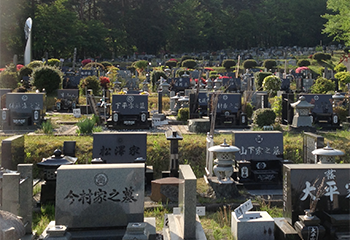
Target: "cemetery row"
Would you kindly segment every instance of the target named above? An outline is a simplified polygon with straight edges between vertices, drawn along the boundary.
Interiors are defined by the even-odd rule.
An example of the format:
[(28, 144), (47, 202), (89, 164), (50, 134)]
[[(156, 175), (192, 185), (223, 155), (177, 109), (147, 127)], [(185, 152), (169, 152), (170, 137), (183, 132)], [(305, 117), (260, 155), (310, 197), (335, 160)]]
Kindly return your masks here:
[[(153, 180), (152, 167), (144, 164), (147, 160), (146, 148), (147, 134), (143, 132), (117, 133), (94, 133), (93, 138), (93, 164), (76, 164), (75, 142), (64, 142), (63, 153), (57, 149), (52, 156), (37, 164), (45, 173), (41, 196), (41, 203), (55, 201), (55, 220), (49, 224), (43, 234), (48, 239), (156, 239), (155, 223), (158, 219), (144, 217), (145, 198), (148, 194), (147, 189), (151, 188), (151, 199), (155, 201), (178, 201), (178, 207), (173, 209), (173, 214), (166, 214), (162, 234), (162, 239), (207, 239), (197, 214), (206, 214), (203, 206), (197, 205), (196, 194), (196, 177), (189, 165), (179, 165), (179, 156), (178, 147), (182, 137), (178, 132), (169, 130), (164, 136), (170, 141), (170, 157), (168, 170), (162, 173), (162, 178)], [(304, 164), (294, 164), (283, 158), (283, 134), (278, 131), (232, 131), (232, 145), (225, 142), (214, 147), (212, 136), (208, 135), (206, 157), (206, 182), (213, 190), (217, 199), (234, 199), (240, 197), (237, 188), (258, 189), (268, 192), (271, 187), (282, 192), (284, 218), (273, 218), (265, 211), (249, 211), (253, 207), (250, 199), (231, 212), (231, 233), (237, 239), (346, 239), (350, 233), (349, 203), (350, 199), (349, 164), (334, 164), (334, 158), (345, 153), (324, 144), (322, 137), (312, 133), (304, 133)], [(18, 239), (20, 234), (32, 235), (32, 193), (33, 189), (32, 164), (24, 164), (24, 135), (18, 135), (2, 141), (2, 153), (1, 166), (13, 172), (2, 170), (0, 185), (0, 213), (12, 212), (11, 221), (19, 222), (16, 216), (21, 216), (26, 224), (13, 227), (1, 227), (2, 239)], [(11, 219), (5, 219), (7, 224)]]

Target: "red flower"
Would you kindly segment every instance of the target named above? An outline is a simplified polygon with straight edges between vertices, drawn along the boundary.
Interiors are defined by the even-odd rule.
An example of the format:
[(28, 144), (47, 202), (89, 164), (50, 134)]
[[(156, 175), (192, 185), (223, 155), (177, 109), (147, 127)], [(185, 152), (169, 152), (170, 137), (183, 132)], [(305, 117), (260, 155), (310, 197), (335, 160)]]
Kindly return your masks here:
[(81, 62), (83, 66), (84, 66), (89, 63), (93, 61), (90, 59), (83, 59), (85, 60), (81, 60), (83, 61)]
[(110, 81), (108, 77), (103, 77), (103, 76), (99, 78), (100, 80), (100, 85), (105, 88), (107, 88), (110, 82)]

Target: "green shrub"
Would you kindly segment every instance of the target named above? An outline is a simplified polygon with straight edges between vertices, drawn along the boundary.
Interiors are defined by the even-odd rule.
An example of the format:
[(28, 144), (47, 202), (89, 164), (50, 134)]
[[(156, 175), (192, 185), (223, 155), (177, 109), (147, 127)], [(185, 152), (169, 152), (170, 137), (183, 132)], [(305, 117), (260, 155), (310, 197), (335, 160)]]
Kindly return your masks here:
[(224, 67), (226, 71), (229, 71), (230, 68), (235, 66), (236, 64), (235, 60), (231, 59), (225, 59), (222, 63), (222, 67)]
[(259, 109), (255, 111), (254, 111), (252, 119), (254, 124), (261, 128), (264, 126), (269, 126), (274, 124), (275, 122), (276, 115), (274, 111), (273, 110), (268, 108), (263, 108), (265, 109)]
[(275, 60), (271, 59), (266, 59), (263, 63), (263, 67), (267, 69), (268, 70), (273, 69), (277, 66), (277, 62)]
[(154, 91), (156, 90), (156, 85), (157, 87), (156, 83), (160, 78), (161, 77), (165, 78), (166, 80), (167, 78), (167, 77), (164, 71), (162, 71), (154, 70), (153, 72), (152, 70), (150, 77), (152, 85), (153, 92)]
[(94, 95), (99, 95), (100, 89), (100, 82), (97, 76), (89, 76), (80, 80), (79, 86), (80, 94), (83, 95), (85, 94), (85, 88), (90, 89), (92, 89)]
[(22, 67), (19, 71), (18, 78), (19, 81), (23, 79), (24, 76), (28, 76), (28, 77), (32, 74), (33, 70), (30, 68), (26, 66)]
[(62, 74), (60, 70), (54, 67), (48, 66), (44, 66), (40, 67), (34, 68), (32, 75), (33, 79), (33, 85), (38, 89), (41, 91), (45, 88), (46, 93), (49, 95), (53, 94), (57, 89), (59, 89), (62, 79)]
[(209, 74), (209, 78), (213, 79), (218, 77), (219, 75), (217, 71), (210, 71)]
[(13, 71), (13, 68), (9, 67), (8, 66), (5, 70), (0, 73), (0, 88), (8, 88), (15, 89), (18, 85), (18, 81), (17, 83), (18, 76), (16, 71)]
[(347, 69), (346, 66), (342, 63), (338, 64), (334, 67), (334, 69), (335, 71), (339, 73), (339, 72), (343, 72), (348, 70)]
[(331, 55), (326, 53), (321, 52), (317, 52), (319, 53), (315, 53), (313, 56), (313, 59), (317, 61), (324, 61), (329, 60), (331, 59)]
[(60, 63), (60, 60), (59, 59), (51, 58), (53, 59), (49, 59), (47, 62), (47, 65), (50, 66), (54, 66), (58, 67)]
[(310, 61), (307, 59), (302, 59), (298, 61), (297, 64), (298, 67), (301, 67), (305, 66), (306, 67), (311, 65)]
[(51, 122), (51, 119), (47, 119), (49, 120), (45, 121), (41, 124), (41, 128), (45, 134), (53, 134), (53, 130), (54, 130), (53, 126)]
[(177, 119), (179, 121), (187, 121), (189, 117), (189, 108), (181, 108), (178, 110)]
[(260, 90), (262, 87), (263, 81), (265, 78), (266, 77), (272, 75), (272, 73), (270, 72), (258, 72), (253, 75), (255, 75), (254, 78), (254, 83), (257, 90)]
[(44, 63), (42, 61), (36, 60), (31, 62), (27, 65), (27, 67), (32, 69), (44, 66)]
[(110, 62), (106, 61), (102, 61), (101, 63), (104, 67), (106, 70), (109, 66), (110, 67), (114, 65)]
[(281, 118), (282, 116), (282, 96), (275, 96), (274, 99), (274, 101), (272, 105), (272, 108), (276, 115), (276, 117)]
[(139, 60), (135, 62), (134, 61), (132, 65), (137, 69), (135, 70), (139, 70), (137, 71), (141, 73), (148, 67), (148, 61), (144, 60)]
[(348, 109), (343, 106), (338, 106), (340, 107), (335, 107), (333, 108), (333, 112), (337, 114), (339, 118), (339, 121), (340, 123), (345, 122), (347, 121), (346, 116), (347, 118)]
[(164, 64), (170, 68), (176, 67), (177, 65), (177, 61), (172, 60), (171, 62), (170, 60), (168, 61)]
[(183, 61), (181, 65), (183, 67), (193, 69), (195, 68), (197, 64), (195, 60), (191, 59), (186, 59), (188, 60)]
[(311, 91), (312, 93), (321, 94), (325, 94), (328, 92), (334, 91), (335, 89), (335, 83), (331, 80), (325, 79), (327, 78), (320, 77), (319, 78), (318, 77), (313, 85), (312, 84)]
[(268, 92), (272, 94), (275, 94), (280, 90), (282, 82), (280, 78), (276, 76), (272, 75), (265, 77), (262, 84), (263, 90)]
[(98, 67), (102, 69), (104, 69), (104, 65), (100, 64), (102, 63), (94, 62), (91, 62), (87, 63), (85, 66), (84, 64), (84, 69), (98, 68)]
[(253, 114), (253, 104), (252, 106), (251, 102), (247, 102), (245, 108), (245, 112), (247, 116), (247, 118), (251, 119), (251, 118)]
[(350, 83), (350, 72), (346, 72), (348, 71), (344, 72), (339, 72), (334, 75), (334, 77), (340, 81), (340, 82), (344, 84), (349, 83)]
[(80, 135), (92, 134), (96, 121), (94, 117), (90, 118), (86, 118), (82, 120), (80, 120), (77, 124), (78, 127), (77, 132)]
[(257, 60), (252, 59), (248, 59), (243, 62), (243, 67), (246, 69), (250, 69), (255, 67), (259, 64), (255, 61)]
[(193, 57), (186, 55), (185, 55), (181, 57), (179, 64), (179, 66), (182, 66), (182, 63), (187, 60), (190, 59), (194, 60)]
[(346, 54), (350, 53), (350, 46), (346, 46), (343, 50), (345, 54)]

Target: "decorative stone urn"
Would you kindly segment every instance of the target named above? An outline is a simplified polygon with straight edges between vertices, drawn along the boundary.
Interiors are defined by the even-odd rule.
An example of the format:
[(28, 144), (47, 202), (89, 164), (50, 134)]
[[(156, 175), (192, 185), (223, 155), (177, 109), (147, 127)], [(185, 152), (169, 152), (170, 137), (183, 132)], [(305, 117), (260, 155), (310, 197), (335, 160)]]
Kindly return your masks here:
[(217, 159), (214, 160), (215, 165), (213, 169), (213, 171), (215, 174), (219, 182), (223, 184), (229, 184), (233, 183), (233, 181), (231, 177), (233, 173), (234, 155), (237, 152), (239, 152), (239, 148), (235, 146), (231, 146), (226, 143), (226, 139), (224, 139), (224, 143), (221, 144), (217, 146), (215, 146), (211, 147), (207, 150), (216, 154)]
[(320, 161), (317, 163), (320, 164), (335, 163), (335, 156), (339, 156), (344, 155), (344, 154), (345, 153), (340, 150), (334, 149), (328, 145), (330, 144), (328, 143), (327, 142), (327, 146), (323, 148), (317, 149), (312, 151), (312, 154), (315, 155), (319, 156)]

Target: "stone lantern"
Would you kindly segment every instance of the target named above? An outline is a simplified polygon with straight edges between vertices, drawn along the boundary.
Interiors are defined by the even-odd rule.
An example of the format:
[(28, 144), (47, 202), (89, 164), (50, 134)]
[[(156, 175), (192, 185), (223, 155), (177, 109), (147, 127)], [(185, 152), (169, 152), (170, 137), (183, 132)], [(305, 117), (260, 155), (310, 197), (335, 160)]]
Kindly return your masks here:
[(182, 96), (182, 98), (181, 96), (179, 100), (178, 98), (178, 103), (181, 107), (182, 108), (187, 108), (188, 106), (189, 99), (188, 96)]
[(165, 132), (166, 139), (170, 141), (170, 158), (169, 171), (170, 177), (178, 177), (179, 164), (178, 143), (179, 140), (183, 140), (183, 138), (181, 134), (176, 131), (174, 131), (170, 130), (170, 131)]
[(77, 160), (77, 158), (68, 156), (63, 156), (61, 150), (57, 149), (56, 149), (51, 157), (45, 158), (43, 158), (41, 162), (37, 163), (38, 168), (43, 168), (44, 172), (44, 178), (45, 182), (42, 186), (41, 190), (41, 194), (40, 203), (54, 202), (55, 200), (56, 186), (56, 174), (57, 168), (61, 166), (62, 165), (69, 165), (74, 164)]
[(211, 147), (207, 150), (216, 154), (217, 159), (214, 160), (215, 165), (213, 169), (214, 172), (220, 184), (232, 184), (233, 182), (232, 178), (231, 177), (233, 173), (234, 155), (237, 152), (239, 152), (239, 148), (235, 146), (231, 146), (226, 143), (226, 138), (223, 143), (217, 146), (215, 146)]
[(160, 79), (159, 90), (163, 91), (162, 92), (162, 94), (167, 95), (169, 94), (169, 89), (170, 85), (171, 84), (167, 83), (166, 79), (165, 79), (161, 77)]
[(213, 82), (209, 77), (206, 81), (206, 87), (208, 91), (209, 89), (209, 91), (213, 89)]
[(181, 93), (176, 93), (178, 94), (174, 96), (170, 98), (170, 99), (174, 101), (174, 107), (172, 111), (172, 114), (177, 114), (178, 111), (180, 107), (180, 105), (178, 101), (181, 97), (180, 94)]
[(187, 72), (184, 72), (183, 76), (182, 74), (181, 77), (186, 78), (190, 77), (189, 73), (188, 75)]
[(310, 111), (314, 106), (314, 105), (309, 103), (306, 101), (304, 96), (301, 96), (297, 102), (291, 104), (292, 107), (295, 108), (296, 112), (293, 118), (292, 127), (298, 128), (299, 127), (312, 127), (312, 117), (309, 115)]
[(317, 149), (313, 151), (312, 152), (313, 155), (315, 155), (319, 156), (319, 160), (321, 160), (317, 163), (320, 164), (335, 163), (335, 156), (341, 156), (345, 153), (340, 150), (334, 149), (328, 145), (330, 144), (328, 143), (327, 142), (327, 146), (323, 148)]
[(333, 107), (339, 107), (344, 99), (346, 99), (344, 98), (346, 97), (338, 92), (336, 92), (333, 96), (332, 94), (333, 103)]

